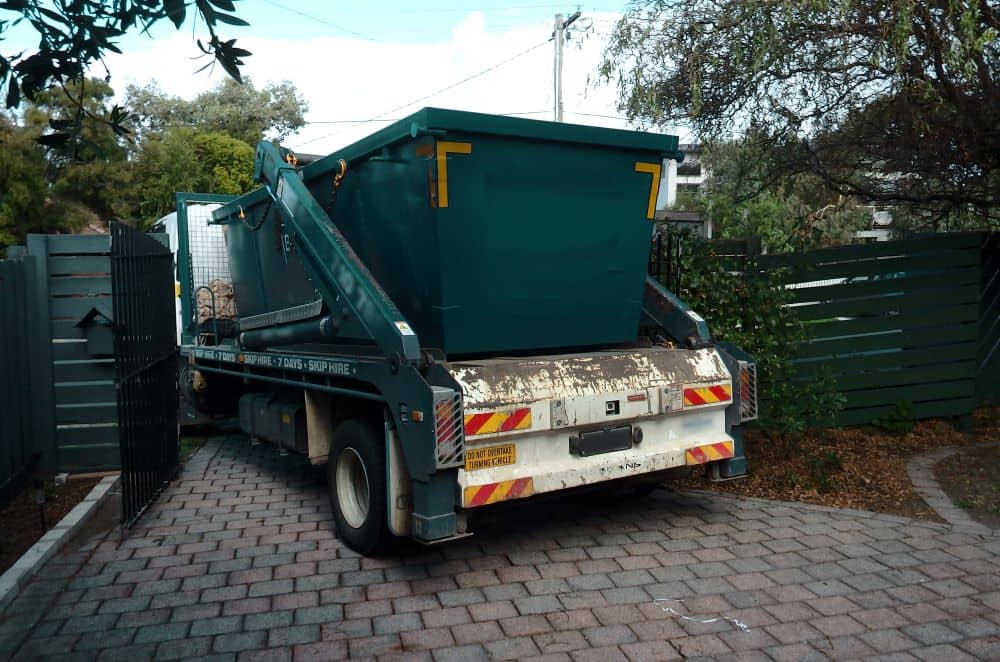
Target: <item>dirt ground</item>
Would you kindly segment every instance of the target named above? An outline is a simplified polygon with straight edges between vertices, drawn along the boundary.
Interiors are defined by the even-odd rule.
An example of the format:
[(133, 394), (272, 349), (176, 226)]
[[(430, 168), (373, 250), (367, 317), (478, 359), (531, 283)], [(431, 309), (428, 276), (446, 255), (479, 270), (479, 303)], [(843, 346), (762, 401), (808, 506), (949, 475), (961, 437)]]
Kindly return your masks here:
[(70, 510), (83, 500), (95, 485), (99, 482), (100, 478), (86, 478), (67, 481), (65, 485), (58, 486), (51, 480), (46, 481), (44, 489), (46, 494), (45, 513), (46, 529), (42, 529), (39, 508), (35, 501), (35, 489), (30, 486), (24, 490), (8, 504), (0, 510), (0, 575), (6, 570), (49, 529), (56, 525)]
[(1000, 446), (994, 445), (982, 448), (965, 449), (938, 463), (935, 468), (935, 475), (944, 490), (957, 505), (967, 511), (973, 519), (993, 529), (1000, 529)]
[[(45, 509), (46, 529), (42, 529), (34, 488), (30, 486), (0, 510), (0, 574), (7, 570), (33, 544), (84, 498), (101, 478), (71, 479), (66, 485), (58, 486), (50, 479), (45, 482), (46, 500)], [(181, 437), (181, 462), (185, 461), (204, 444), (209, 433), (199, 430)], [(100, 526), (106, 525), (102, 520)]]
[[(758, 430), (752, 429), (747, 432), (746, 453), (750, 467), (750, 477), (730, 482), (710, 483), (699, 472), (680, 485), (743, 495), (883, 512), (937, 521), (942, 521), (914, 491), (905, 467), (913, 456), (944, 446), (964, 447), (1000, 440), (1000, 416), (996, 409), (979, 411), (974, 415), (971, 432), (960, 432), (950, 421), (938, 420), (919, 421), (909, 433), (892, 433), (868, 426), (818, 431), (808, 434), (796, 445), (789, 447), (775, 443)], [(974, 462), (956, 461), (943, 486), (947, 491), (951, 483), (976, 485), (975, 473), (981, 470), (993, 476), (994, 489), (1000, 489), (1000, 468), (994, 454), (992, 464), (981, 467)]]

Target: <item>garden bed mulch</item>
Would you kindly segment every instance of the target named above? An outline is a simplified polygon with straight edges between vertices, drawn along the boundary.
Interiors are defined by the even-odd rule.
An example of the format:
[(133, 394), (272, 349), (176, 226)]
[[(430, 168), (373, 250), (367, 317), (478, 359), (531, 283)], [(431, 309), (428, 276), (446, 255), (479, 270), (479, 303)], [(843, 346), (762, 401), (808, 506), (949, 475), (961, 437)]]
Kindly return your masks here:
[[(783, 445), (768, 439), (760, 430), (750, 428), (746, 436), (746, 453), (750, 466), (750, 477), (721, 483), (710, 483), (698, 470), (690, 479), (679, 482), (682, 487), (698, 488), (748, 496), (888, 513), (937, 521), (942, 521), (914, 490), (906, 469), (908, 461), (919, 454), (945, 446), (964, 448), (985, 442), (1000, 441), (1000, 418), (995, 410), (982, 410), (975, 414), (971, 432), (960, 432), (950, 422), (942, 420), (919, 421), (909, 433), (893, 433), (867, 426), (819, 431), (807, 434), (795, 444)], [(976, 470), (975, 463), (956, 462), (954, 480), (963, 481)], [(992, 470), (995, 477), (998, 469), (994, 463)]]
[(100, 481), (99, 476), (69, 480), (65, 485), (56, 485), (49, 479), (45, 484), (46, 499), (45, 506), (45, 519), (46, 529), (42, 528), (39, 507), (35, 500), (35, 489), (30, 486), (20, 493), (0, 510), (0, 575), (12, 566), (46, 531), (54, 526), (89, 494), (93, 487)]

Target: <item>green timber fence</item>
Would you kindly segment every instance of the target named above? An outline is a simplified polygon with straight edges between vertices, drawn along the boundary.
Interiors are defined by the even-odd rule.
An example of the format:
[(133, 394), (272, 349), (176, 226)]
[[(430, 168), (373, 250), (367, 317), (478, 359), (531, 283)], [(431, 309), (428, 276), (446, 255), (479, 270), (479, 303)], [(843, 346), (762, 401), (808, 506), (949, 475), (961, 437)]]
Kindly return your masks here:
[(1000, 233), (992, 233), (984, 240), (982, 255), (982, 294), (980, 304), (979, 340), (977, 360), (978, 362), (976, 386), (977, 399), (980, 403), (987, 404), (1000, 405)]
[[(1000, 233), (971, 232), (922, 236), (905, 240), (831, 248), (793, 254), (759, 255), (759, 243), (747, 240), (710, 240), (712, 266), (732, 273), (734, 278), (747, 277), (748, 257), (754, 257), (758, 268), (774, 273), (792, 290), (792, 305), (810, 334), (795, 361), (805, 382), (820, 372), (830, 372), (846, 404), (836, 421), (841, 425), (866, 424), (903, 409), (902, 404), (912, 405), (912, 415), (918, 418), (964, 416), (980, 405), (1000, 402)], [(654, 242), (649, 271), (678, 291), (685, 278), (676, 265), (681, 247)]]
[[(75, 472), (116, 468), (119, 464), (118, 433), (114, 356), (110, 347), (98, 347), (88, 341), (89, 325), (112, 321), (110, 249), (110, 237), (106, 235), (77, 236), (31, 235), (27, 241), (28, 253), (44, 261), (45, 272), (37, 275), (48, 319), (48, 336), (50, 340), (51, 365), (47, 367), (52, 377), (51, 399), (53, 460), (58, 471)], [(110, 345), (110, 328), (105, 337)]]
[(31, 277), (34, 273), (35, 258), (11, 255), (11, 259), (0, 261), (0, 399), (3, 415), (0, 419), (0, 504), (4, 503), (21, 485), (40, 462), (42, 453), (31, 433), (33, 426), (31, 355), (33, 351), (31, 328), (25, 315), (31, 299)]
[(117, 400), (115, 382), (115, 360), (110, 345), (112, 317), (110, 251), (110, 236), (29, 235), (25, 246), (8, 248), (7, 259), (0, 262), (0, 396), (5, 415), (0, 423), (0, 501), (17, 487), (18, 482), (33, 473), (80, 472), (116, 469), (119, 464)]
[(760, 256), (759, 263), (766, 269), (781, 269), (787, 286), (793, 290), (791, 305), (807, 328), (810, 340), (801, 347), (796, 364), (804, 377), (828, 370), (846, 401), (837, 423), (844, 425), (868, 423), (911, 405), (915, 418), (968, 415), (977, 403), (976, 383), (980, 368), (980, 336), (983, 294), (985, 234), (961, 233), (898, 241), (824, 249), (798, 254)]

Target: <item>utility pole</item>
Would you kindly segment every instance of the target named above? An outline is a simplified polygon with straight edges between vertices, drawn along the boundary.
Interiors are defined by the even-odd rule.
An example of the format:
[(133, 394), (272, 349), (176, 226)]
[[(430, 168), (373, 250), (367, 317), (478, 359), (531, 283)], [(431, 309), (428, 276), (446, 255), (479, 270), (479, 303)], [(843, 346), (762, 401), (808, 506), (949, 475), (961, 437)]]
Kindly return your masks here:
[(555, 45), (554, 78), (554, 121), (563, 122), (562, 81), (563, 54), (566, 29), (581, 16), (581, 12), (577, 11), (564, 21), (563, 14), (555, 14), (553, 38)]

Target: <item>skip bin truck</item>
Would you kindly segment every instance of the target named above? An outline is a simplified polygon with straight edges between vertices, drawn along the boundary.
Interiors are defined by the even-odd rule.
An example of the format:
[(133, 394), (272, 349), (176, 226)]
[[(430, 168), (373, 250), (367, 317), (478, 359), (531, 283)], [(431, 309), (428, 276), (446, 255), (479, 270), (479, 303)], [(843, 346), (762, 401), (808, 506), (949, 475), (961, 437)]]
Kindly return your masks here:
[[(264, 141), (257, 146), (254, 176), (260, 188), (238, 197), (178, 193), (178, 263), (183, 321), (184, 386), (189, 401), (238, 410), (241, 427), (251, 436), (326, 465), (337, 536), (361, 554), (381, 553), (406, 536), (428, 545), (471, 535), (469, 517), (478, 507), (611, 481), (659, 482), (669, 470), (707, 463), (712, 477), (725, 480), (745, 474), (740, 425), (756, 416), (755, 367), (749, 356), (713, 340), (703, 319), (645, 272), (663, 158), (681, 159), (677, 137), (427, 108), (329, 156), (299, 164), (294, 154)], [(198, 256), (217, 252), (190, 249), (194, 242), (224, 241), (235, 304), (220, 313)]]

